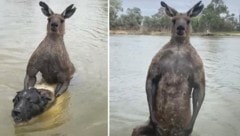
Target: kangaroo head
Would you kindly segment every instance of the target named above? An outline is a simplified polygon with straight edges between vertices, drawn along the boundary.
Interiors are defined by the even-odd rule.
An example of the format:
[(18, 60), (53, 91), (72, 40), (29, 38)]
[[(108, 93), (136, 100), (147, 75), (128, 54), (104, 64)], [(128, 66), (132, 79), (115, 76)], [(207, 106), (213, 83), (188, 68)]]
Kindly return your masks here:
[(65, 9), (61, 14), (54, 13), (49, 7), (47, 4), (41, 1), (40, 0), (39, 4), (42, 8), (41, 9), (43, 14), (48, 17), (47, 32), (50, 33), (54, 33), (58, 34), (63, 35), (65, 30), (65, 19), (69, 18), (73, 15), (76, 10), (76, 8), (72, 6), (74, 5), (72, 4)]
[(174, 37), (188, 37), (190, 33), (191, 27), (191, 18), (197, 16), (202, 10), (204, 6), (203, 3), (202, 5), (200, 0), (197, 4), (196, 4), (189, 10), (185, 13), (179, 13), (173, 8), (169, 6), (164, 2), (162, 0), (161, 4), (165, 9), (166, 14), (171, 17), (172, 23), (172, 27), (171, 29), (173, 38)]

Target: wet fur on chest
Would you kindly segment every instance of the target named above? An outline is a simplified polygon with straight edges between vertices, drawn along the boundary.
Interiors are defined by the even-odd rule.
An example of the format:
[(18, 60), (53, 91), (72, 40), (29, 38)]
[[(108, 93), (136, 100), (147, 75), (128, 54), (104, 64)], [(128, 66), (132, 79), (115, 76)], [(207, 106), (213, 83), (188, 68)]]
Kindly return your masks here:
[(180, 47), (172, 47), (174, 48), (169, 48), (161, 50), (161, 56), (157, 62), (160, 70), (160, 75), (159, 80), (155, 81), (156, 86), (155, 105), (153, 105), (154, 111), (156, 118), (165, 130), (169, 130), (178, 128), (180, 129), (186, 126), (190, 120), (191, 115), (190, 98), (192, 88), (191, 84), (191, 80), (193, 75), (193, 67), (192, 60), (190, 52), (184, 48)]
[[(69, 63), (70, 61), (68, 57), (67, 51), (66, 50), (64, 46), (64, 43), (51, 41), (52, 42), (46, 41), (44, 40), (34, 52), (30, 59), (29, 63), (40, 69), (40, 71), (43, 71), (44, 73), (44, 68), (52, 65), (52, 68), (54, 68), (58, 70), (63, 69), (64, 69), (64, 65), (66, 68), (67, 66), (60, 63)], [(55, 68), (54, 66), (55, 64)]]
[(192, 73), (193, 69), (192, 58), (190, 51), (186, 50), (184, 47), (173, 47), (171, 48), (164, 49), (158, 54), (160, 54), (158, 58), (157, 56), (157, 60), (156, 63), (158, 63), (159, 67), (161, 70), (161, 75), (163, 75), (165, 73), (172, 73), (176, 74), (180, 76), (180, 75), (187, 76), (191, 76), (188, 74)]
[(44, 40), (35, 51), (30, 59), (28, 67), (33, 67), (37, 69), (42, 73), (42, 77), (49, 83), (56, 83), (65, 79), (60, 79), (58, 78), (62, 76), (58, 76), (61, 75), (59, 74), (67, 76), (63, 78), (71, 79), (70, 78), (70, 77), (73, 73), (74, 69), (74, 67), (69, 58), (68, 54), (66, 50), (63, 42), (48, 40), (46, 41)]

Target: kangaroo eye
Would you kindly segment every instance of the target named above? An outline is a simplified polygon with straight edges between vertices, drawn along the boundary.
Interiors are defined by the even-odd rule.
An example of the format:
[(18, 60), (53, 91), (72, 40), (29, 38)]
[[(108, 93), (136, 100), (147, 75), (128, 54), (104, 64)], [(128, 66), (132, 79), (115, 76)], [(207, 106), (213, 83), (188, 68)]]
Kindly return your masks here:
[(61, 23), (64, 23), (64, 20), (62, 18)]
[(48, 22), (52, 21), (50, 20), (52, 19), (48, 18)]
[(191, 23), (190, 22), (190, 20), (187, 20), (187, 24)]

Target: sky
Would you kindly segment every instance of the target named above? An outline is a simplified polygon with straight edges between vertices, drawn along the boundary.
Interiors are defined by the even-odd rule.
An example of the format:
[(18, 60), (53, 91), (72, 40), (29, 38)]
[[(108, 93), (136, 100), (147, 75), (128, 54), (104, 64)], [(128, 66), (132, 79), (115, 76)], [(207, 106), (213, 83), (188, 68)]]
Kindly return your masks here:
[[(158, 8), (159, 9), (161, 5), (160, 4), (161, 0), (122, 0), (122, 6), (124, 10), (123, 12), (125, 13), (126, 9), (129, 8), (137, 7), (141, 9), (143, 17), (144, 16), (150, 16), (158, 12)], [(188, 11), (191, 7), (199, 1), (200, 0), (164, 0), (165, 3), (174, 8), (179, 12), (184, 12)], [(234, 13), (235, 15), (236, 16), (240, 14), (240, 0), (224, 0), (224, 2), (227, 6), (230, 13)], [(202, 4), (203, 3), (205, 7), (212, 1), (210, 0), (202, 0)]]

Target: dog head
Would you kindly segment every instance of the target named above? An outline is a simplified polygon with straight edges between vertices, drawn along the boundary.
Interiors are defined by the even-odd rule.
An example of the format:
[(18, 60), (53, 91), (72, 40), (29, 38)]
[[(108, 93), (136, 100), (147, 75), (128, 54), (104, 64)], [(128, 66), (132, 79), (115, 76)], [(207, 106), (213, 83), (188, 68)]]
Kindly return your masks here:
[(51, 98), (48, 93), (43, 93), (44, 91), (46, 92), (46, 90), (42, 89), (41, 89), (32, 88), (28, 89), (17, 92), (17, 94), (13, 100), (14, 106), (12, 111), (12, 115), (13, 119), (16, 124), (23, 123), (28, 121), (34, 117), (42, 113), (47, 107), (49, 103), (52, 99)]

